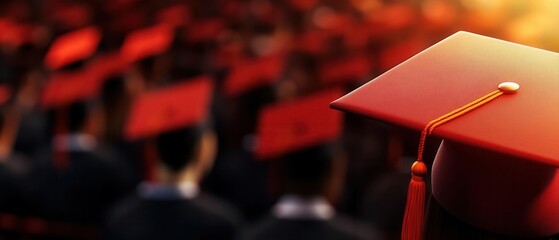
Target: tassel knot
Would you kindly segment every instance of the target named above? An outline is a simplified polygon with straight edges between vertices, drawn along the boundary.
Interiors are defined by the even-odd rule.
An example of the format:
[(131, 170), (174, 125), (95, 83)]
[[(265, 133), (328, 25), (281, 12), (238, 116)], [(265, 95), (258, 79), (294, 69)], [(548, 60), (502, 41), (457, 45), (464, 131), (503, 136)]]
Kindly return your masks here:
[(411, 172), (413, 177), (416, 178), (423, 179), (427, 174), (428, 170), (426, 164), (423, 162), (417, 161), (415, 162), (414, 162), (411, 168)]

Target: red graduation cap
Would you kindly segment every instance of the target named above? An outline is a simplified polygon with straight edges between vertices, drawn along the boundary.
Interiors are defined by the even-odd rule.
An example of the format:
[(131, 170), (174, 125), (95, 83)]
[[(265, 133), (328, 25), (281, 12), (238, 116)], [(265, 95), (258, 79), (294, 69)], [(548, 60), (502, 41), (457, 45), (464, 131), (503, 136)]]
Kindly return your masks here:
[(157, 15), (157, 19), (159, 23), (165, 23), (175, 27), (188, 25), (190, 18), (190, 11), (189, 7), (185, 4), (177, 4), (175, 5), (169, 6), (160, 10)]
[(327, 62), (322, 65), (320, 71), (321, 82), (327, 84), (347, 81), (347, 80), (351, 81), (360, 80), (370, 74), (372, 69), (371, 65), (371, 61), (366, 56), (362, 55), (358, 55), (344, 59), (337, 59), (333, 61)]
[(63, 107), (77, 101), (84, 100), (91, 98), (99, 91), (99, 78), (94, 74), (89, 73), (88, 71), (82, 70), (83, 71), (67, 72), (57, 72), (48, 79), (41, 95), (41, 105), (46, 108)]
[(341, 135), (343, 116), (338, 112), (333, 111), (328, 108), (328, 103), (344, 94), (340, 89), (327, 90), (299, 99), (288, 102), (271, 105), (263, 109), (259, 116), (257, 134), (259, 138), (257, 148), (255, 153), (258, 159), (268, 159), (276, 157), (295, 151), (336, 140)]
[(121, 53), (124, 59), (130, 62), (138, 61), (144, 58), (162, 53), (169, 48), (172, 42), (174, 33), (172, 28), (166, 24), (157, 25), (135, 31), (129, 34), (126, 38), (121, 49)]
[[(63, 135), (68, 133), (67, 119), (68, 115), (68, 106), (74, 102), (86, 100), (93, 98), (99, 90), (100, 80), (96, 75), (84, 70), (69, 72), (58, 72), (56, 73), (48, 79), (41, 95), (40, 103), (43, 108), (51, 108), (56, 109), (55, 122), (54, 130), (56, 135)], [(68, 166), (70, 157), (67, 152), (55, 148), (53, 159), (54, 161), (54, 165), (58, 168), (65, 168)]]
[(274, 56), (259, 59), (243, 61), (232, 68), (224, 84), (224, 90), (226, 95), (233, 97), (260, 86), (272, 83), (279, 79), (279, 75), (283, 68), (283, 62), (284, 60), (282, 56)]
[(99, 79), (105, 79), (110, 76), (126, 71), (130, 65), (130, 63), (126, 61), (118, 52), (109, 52), (111, 53), (106, 53), (97, 56), (93, 59), (87, 64), (86, 69), (89, 73), (96, 75)]
[(212, 98), (213, 86), (213, 81), (208, 77), (199, 77), (182, 83), (145, 93), (136, 100), (132, 107), (125, 130), (125, 137), (132, 140), (149, 137), (178, 128), (195, 125), (200, 123), (206, 119)]
[(57, 69), (71, 63), (82, 60), (92, 55), (96, 50), (101, 38), (101, 34), (96, 27), (87, 27), (62, 35), (56, 39), (51, 46), (45, 58), (45, 64), (52, 69)]
[(98, 56), (88, 63), (83, 70), (75, 71), (67, 71), (57, 72), (49, 78), (43, 91), (41, 102), (44, 107), (51, 107), (64, 106), (76, 101), (88, 99), (93, 97), (99, 93), (101, 86), (106, 79), (112, 75), (125, 71), (129, 67), (129, 63), (122, 59), (121, 54), (114, 53), (106, 53)]
[[(559, 233), (559, 176), (556, 171), (559, 166), (559, 115), (557, 111), (559, 104), (559, 95), (555, 93), (559, 87), (557, 62), (559, 54), (465, 32), (459, 32), (425, 50), (366, 84), (332, 103), (331, 107), (418, 130), (423, 130), (422, 141), (430, 134), (444, 139), (433, 165), (432, 182), (432, 196), (448, 213), (470, 225), (491, 232), (510, 236), (529, 237), (544, 237)], [(428, 171), (419, 154), (417, 163), (412, 167), (413, 177), (410, 186), (402, 239), (420, 239), (422, 230), (424, 177)]]

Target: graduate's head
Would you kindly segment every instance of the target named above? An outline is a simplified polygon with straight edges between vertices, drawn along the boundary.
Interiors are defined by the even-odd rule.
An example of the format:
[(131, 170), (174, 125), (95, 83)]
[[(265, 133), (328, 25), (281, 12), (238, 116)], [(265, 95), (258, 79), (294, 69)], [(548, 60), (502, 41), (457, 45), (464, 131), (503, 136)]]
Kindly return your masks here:
[(209, 110), (212, 99), (213, 81), (207, 77), (199, 77), (187, 81), (151, 91), (140, 96), (134, 102), (131, 109), (130, 116), (125, 127), (124, 136), (129, 140), (138, 140), (143, 139), (155, 146), (160, 166), (170, 174), (175, 175), (180, 174), (187, 169), (199, 179), (212, 164), (216, 148), (216, 139), (211, 126)]
[(90, 111), (92, 104), (88, 104), (87, 102), (83, 101), (79, 101), (70, 104), (67, 111), (68, 115), (68, 130), (70, 133), (81, 132), (85, 127)]
[(203, 176), (211, 167), (215, 156), (217, 144), (216, 137), (212, 129), (208, 124), (194, 126), (181, 128), (164, 133), (160, 135), (156, 138), (158, 155), (161, 162), (167, 169), (174, 173), (179, 173), (187, 168), (197, 173), (197, 175)]
[(292, 101), (267, 106), (261, 112), (257, 131), (258, 135), (258, 142), (255, 154), (258, 159), (265, 160), (277, 161), (285, 193), (292, 193), (309, 196), (314, 195), (337, 195), (330, 190), (336, 188), (333, 180), (340, 181), (343, 171), (343, 159), (340, 149), (335, 145), (341, 133), (342, 121), (342, 115), (327, 108), (330, 100), (338, 97), (343, 93), (338, 89), (332, 89), (323, 91)]
[(48, 135), (56, 135), (74, 133), (85, 133), (97, 136), (101, 134), (105, 126), (102, 113), (99, 102), (95, 96), (95, 90), (96, 78), (90, 73), (84, 70), (78, 70), (76, 71), (62, 71), (52, 74), (47, 81), (42, 93), (40, 100), (41, 106), (49, 111), (50, 125), (48, 129), (53, 133)]
[(283, 192), (289, 194), (295, 194), (303, 196), (327, 196), (330, 198), (335, 198), (343, 181), (345, 166), (345, 162), (341, 149), (333, 144), (322, 144), (286, 154), (279, 160), (284, 189)]
[(97, 137), (101, 134), (104, 128), (104, 122), (98, 102), (93, 100), (89, 101), (83, 100), (85, 101), (76, 101), (60, 107), (49, 109), (48, 113), (49, 131), (51, 136), (63, 134), (88, 134)]

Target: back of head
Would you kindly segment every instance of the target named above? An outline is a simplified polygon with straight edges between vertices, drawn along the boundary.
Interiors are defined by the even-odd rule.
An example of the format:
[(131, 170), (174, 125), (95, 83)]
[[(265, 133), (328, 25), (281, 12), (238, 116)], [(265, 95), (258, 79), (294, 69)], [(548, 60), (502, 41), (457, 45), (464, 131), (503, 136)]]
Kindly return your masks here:
[[(79, 133), (83, 131), (92, 110), (95, 104), (92, 102), (82, 101), (78, 101), (72, 103), (66, 107), (62, 109), (48, 109), (48, 129), (49, 136), (53, 136), (59, 134), (66, 134)], [(64, 132), (59, 132), (61, 126), (62, 128), (63, 126)]]
[(334, 166), (334, 151), (332, 145), (319, 145), (301, 150), (285, 155), (281, 161), (286, 188), (286, 192), (289, 193), (307, 196), (318, 195), (323, 195), (328, 183), (329, 179), (332, 175), (332, 171)]
[(81, 101), (73, 103), (69, 106), (68, 115), (68, 129), (70, 133), (77, 132), (79, 132), (83, 127), (84, 126), (88, 116), (90, 108), (90, 106), (88, 103)]
[(196, 156), (199, 144), (204, 131), (202, 127), (198, 126), (194, 126), (192, 127), (182, 128), (164, 133), (158, 136), (156, 140), (157, 144), (158, 154), (161, 162), (170, 170), (176, 173), (180, 171), (190, 163), (191, 163)]

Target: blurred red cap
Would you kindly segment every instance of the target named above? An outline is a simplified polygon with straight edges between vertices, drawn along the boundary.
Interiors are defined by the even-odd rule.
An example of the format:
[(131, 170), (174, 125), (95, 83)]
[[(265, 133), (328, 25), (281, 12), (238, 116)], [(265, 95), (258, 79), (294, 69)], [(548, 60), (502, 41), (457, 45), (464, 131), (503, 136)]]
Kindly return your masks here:
[(51, 76), (47, 81), (42, 94), (40, 104), (46, 108), (53, 108), (66, 106), (74, 102), (91, 98), (95, 96), (99, 89), (99, 79), (95, 76), (86, 71), (82, 70), (81, 71), (69, 72), (58, 72)]
[(257, 132), (258, 138), (258, 145), (255, 153), (257, 158), (262, 159), (268, 159), (280, 156), (295, 151), (303, 149), (324, 143), (335, 141), (341, 133), (342, 128), (343, 116), (339, 112), (333, 111), (328, 107), (329, 103), (333, 100), (340, 97), (343, 93), (340, 89), (327, 90), (299, 99), (288, 102), (272, 105), (265, 107), (259, 115)]
[(157, 25), (135, 31), (129, 34), (126, 38), (121, 48), (121, 56), (127, 61), (132, 62), (165, 52), (172, 44), (174, 33), (172, 28), (166, 24)]
[(125, 129), (125, 137), (132, 140), (153, 136), (164, 132), (173, 130), (182, 127), (186, 127), (198, 124), (204, 121), (208, 116), (209, 109), (213, 95), (213, 80), (204, 76), (182, 83), (145, 93), (136, 100), (132, 107)]
[(74, 62), (88, 58), (96, 51), (102, 35), (96, 27), (87, 27), (63, 35), (55, 39), (50, 48), (45, 58), (45, 64), (52, 69), (57, 69)]

